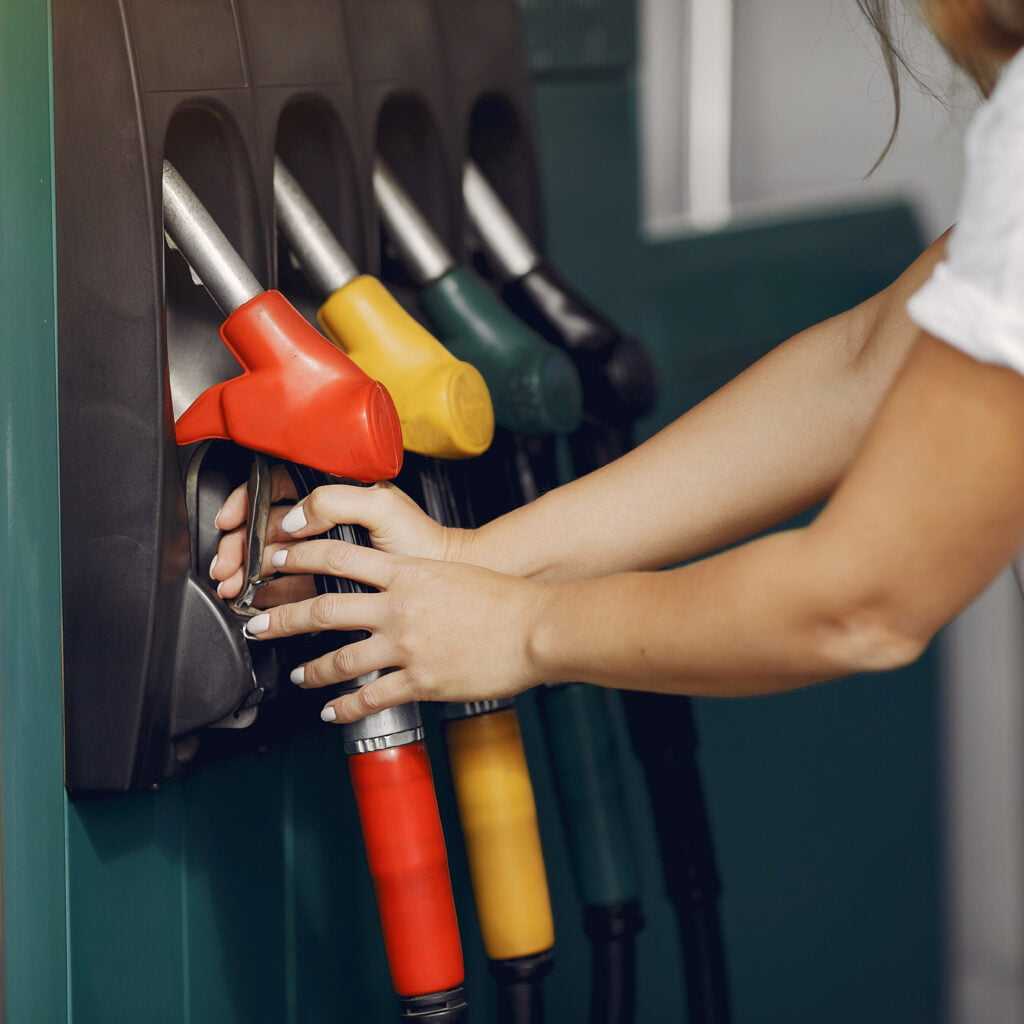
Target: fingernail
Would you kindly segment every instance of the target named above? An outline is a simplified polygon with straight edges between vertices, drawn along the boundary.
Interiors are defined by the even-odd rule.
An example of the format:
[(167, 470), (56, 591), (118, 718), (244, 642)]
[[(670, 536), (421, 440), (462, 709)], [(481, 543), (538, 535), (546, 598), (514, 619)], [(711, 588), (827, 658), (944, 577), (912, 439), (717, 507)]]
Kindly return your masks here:
[(289, 679), (294, 685), (303, 685), (305, 678), (305, 666), (300, 666), (291, 671)]
[(263, 633), (268, 629), (270, 620), (268, 613), (262, 613), (250, 619), (247, 623), (244, 631), (249, 635), (253, 635)]
[(330, 723), (335, 722), (337, 717), (335, 709), (331, 706), (327, 705), (321, 712), (321, 720), (326, 723)]
[(286, 549), (281, 549), (273, 553), (271, 561), (273, 566), (278, 567), (284, 566), (286, 564), (288, 553)]
[(226, 581), (225, 581), (218, 584), (216, 590), (218, 597), (223, 597), (222, 589), (224, 586)]
[(220, 529), (220, 518), (223, 511), (223, 506), (217, 513), (214, 520), (214, 524), (215, 528)]
[(287, 514), (282, 521), (282, 527), (286, 532), (291, 533), (297, 532), (306, 526), (307, 522), (302, 505), (298, 505), (291, 509)]
[(214, 555), (208, 570), (211, 580), (214, 576), (214, 571), (218, 561), (218, 555)]

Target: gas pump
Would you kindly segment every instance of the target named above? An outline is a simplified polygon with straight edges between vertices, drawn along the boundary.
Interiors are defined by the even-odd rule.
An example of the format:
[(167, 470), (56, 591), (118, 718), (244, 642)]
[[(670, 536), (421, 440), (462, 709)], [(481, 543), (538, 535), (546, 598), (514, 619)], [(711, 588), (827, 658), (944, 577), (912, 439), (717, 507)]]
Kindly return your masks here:
[[(327, 297), (317, 315), (328, 334), (359, 364), (384, 382), (396, 398), (407, 450), (413, 453), (428, 513), (447, 525), (462, 525), (466, 514), (464, 503), (456, 499), (444, 460), (478, 455), (490, 444), (495, 418), (485, 380), (471, 364), (456, 359), (404, 310), (376, 279), (361, 275), (281, 159), (275, 163), (275, 202), (280, 230), (314, 286)], [(481, 931), (500, 988), (499, 1019), (510, 1022), (542, 1020), (541, 980), (550, 968), (554, 931), (533, 792), (513, 701), (498, 701), (446, 707), (446, 739)]]
[[(469, 218), (491, 261), (507, 303), (546, 338), (572, 355), (584, 382), (585, 425), (570, 441), (575, 471), (583, 476), (633, 447), (634, 422), (651, 407), (655, 398), (653, 367), (638, 340), (626, 336), (574, 292), (542, 258), (478, 168), (471, 163), (464, 168), (463, 189)], [(626, 692), (622, 696), (634, 750), (642, 763), (654, 812), (667, 893), (676, 910), (682, 950), (690, 1022), (720, 1023), (730, 1020), (727, 974), (717, 903), (721, 887), (715, 864), (713, 841), (696, 757), (697, 735), (691, 700), (667, 695)]]
[[(178, 444), (222, 437), (293, 464), (293, 476), (303, 489), (335, 476), (369, 483), (396, 475), (402, 460), (401, 424), (388, 392), (307, 323), (279, 292), (264, 290), (174, 167), (163, 162), (164, 231), (226, 316), (220, 335), (245, 372), (202, 393), (176, 422)], [(401, 1002), (401, 1018), (443, 1022), (461, 1020), (465, 1013), (463, 960), (442, 828), (418, 708), (412, 704), (373, 715), (342, 730), (393, 980)], [(258, 585), (260, 545), (256, 537), (245, 572), (251, 584)], [(318, 587), (352, 588), (352, 583), (318, 579)], [(257, 516), (250, 516), (250, 537)], [(243, 613), (257, 614), (250, 604)]]

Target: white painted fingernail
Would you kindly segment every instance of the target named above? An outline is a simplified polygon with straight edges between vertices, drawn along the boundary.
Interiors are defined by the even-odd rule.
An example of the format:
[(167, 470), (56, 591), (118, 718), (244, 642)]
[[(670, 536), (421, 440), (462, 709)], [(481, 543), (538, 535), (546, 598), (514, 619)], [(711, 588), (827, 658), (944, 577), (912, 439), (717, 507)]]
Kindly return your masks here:
[(327, 705), (321, 712), (321, 720), (326, 723), (330, 723), (335, 722), (337, 717), (335, 709), (331, 706)]
[(226, 581), (225, 581), (218, 584), (216, 590), (218, 597), (223, 597), (223, 589)]
[(219, 555), (214, 555), (208, 570), (211, 580), (214, 576), (214, 571), (218, 561)]
[(286, 549), (281, 549), (273, 553), (271, 561), (273, 566), (278, 567), (284, 566), (286, 564), (288, 553)]
[(269, 628), (270, 618), (268, 613), (262, 613), (250, 619), (246, 625), (245, 632), (250, 635), (256, 635), (264, 632)]
[(216, 515), (214, 521), (214, 527), (220, 530), (220, 518), (224, 508), (221, 508)]
[(282, 521), (282, 527), (286, 532), (291, 533), (297, 532), (306, 526), (307, 522), (301, 503), (289, 511)]
[(294, 685), (303, 685), (305, 678), (305, 666), (300, 666), (291, 671), (289, 679)]

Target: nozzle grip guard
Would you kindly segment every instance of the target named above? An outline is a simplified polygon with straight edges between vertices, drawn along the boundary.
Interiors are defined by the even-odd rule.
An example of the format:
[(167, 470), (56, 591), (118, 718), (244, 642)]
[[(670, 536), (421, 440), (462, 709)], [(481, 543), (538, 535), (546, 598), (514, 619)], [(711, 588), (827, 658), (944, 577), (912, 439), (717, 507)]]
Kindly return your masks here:
[(267, 290), (236, 309), (223, 323), (219, 336), (245, 370), (241, 375), (205, 390), (176, 422), (176, 437), (179, 445), (215, 438), (232, 440), (242, 446), (335, 475), (366, 482), (393, 478), (402, 466), (402, 435), (398, 415), (387, 391), (314, 329), (280, 292)]
[(445, 459), (474, 457), (488, 449), (494, 433), (494, 412), (486, 382), (474, 365), (456, 358), (397, 302), (377, 279), (363, 275), (335, 291), (318, 311), (318, 320), (327, 333), (367, 374), (383, 383), (392, 395), (401, 421), (405, 448), (419, 454)]
[(420, 299), (441, 341), (457, 357), (473, 364), (482, 372), (490, 390), (498, 425), (517, 434), (567, 434), (575, 430), (581, 421), (583, 396), (578, 373), (566, 354), (549, 345), (514, 316), (470, 269), (459, 266), (423, 289)]

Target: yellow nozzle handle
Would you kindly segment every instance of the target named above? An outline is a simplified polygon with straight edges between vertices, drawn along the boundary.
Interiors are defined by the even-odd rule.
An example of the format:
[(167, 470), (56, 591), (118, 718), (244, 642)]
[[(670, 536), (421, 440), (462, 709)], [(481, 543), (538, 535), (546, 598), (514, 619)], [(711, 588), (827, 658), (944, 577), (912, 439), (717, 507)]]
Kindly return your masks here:
[(446, 738), (456, 796), (467, 851), (477, 911), (486, 952), (491, 960), (513, 959), (541, 953), (554, 945), (554, 926), (533, 791), (515, 709), (508, 709), (447, 723)]
[(452, 356), (425, 328), (409, 315), (377, 279), (363, 274), (334, 292), (318, 311), (318, 320), (327, 333), (367, 374), (383, 383), (393, 398), (401, 420), (405, 449), (422, 455), (450, 459), (480, 456), (490, 445), (494, 431), (494, 411), (486, 383), (475, 367)]

